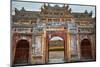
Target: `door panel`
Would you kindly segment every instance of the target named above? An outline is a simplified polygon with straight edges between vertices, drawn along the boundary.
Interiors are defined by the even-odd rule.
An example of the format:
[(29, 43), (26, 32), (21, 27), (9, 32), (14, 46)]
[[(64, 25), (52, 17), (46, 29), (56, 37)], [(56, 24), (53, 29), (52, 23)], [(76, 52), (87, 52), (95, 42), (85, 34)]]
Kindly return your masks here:
[(83, 41), (82, 39), (81, 46), (81, 54), (82, 58), (84, 58), (88, 59), (92, 58), (92, 53), (91, 44), (89, 40), (88, 39), (84, 39)]
[(17, 43), (16, 47), (15, 60), (15, 64), (19, 64), (28, 63), (29, 51), (29, 43), (25, 40), (21, 40)]

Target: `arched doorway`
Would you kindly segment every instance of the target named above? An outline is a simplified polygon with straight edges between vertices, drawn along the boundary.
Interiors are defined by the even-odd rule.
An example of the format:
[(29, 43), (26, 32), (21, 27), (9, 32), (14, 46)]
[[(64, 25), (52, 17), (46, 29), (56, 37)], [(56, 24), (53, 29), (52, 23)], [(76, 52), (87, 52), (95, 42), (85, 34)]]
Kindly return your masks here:
[[(69, 55), (67, 54), (67, 33), (65, 31), (60, 31), (60, 30), (59, 31), (56, 31), (54, 30), (54, 31), (48, 31), (46, 32), (46, 49), (45, 52), (46, 52), (46, 58), (45, 58), (46, 63), (49, 63), (49, 49), (48, 49), (50, 44), (49, 43), (50, 40), (52, 40), (53, 37), (59, 37), (59, 39), (61, 39), (63, 41), (63, 47), (65, 48), (63, 50), (64, 50), (64, 61), (62, 61), (60, 62), (61, 63), (61, 62), (66, 62), (68, 58), (68, 56), (67, 55)], [(59, 63), (59, 62), (55, 62), (55, 63)], [(54, 62), (54, 61), (53, 62)]]
[(48, 46), (49, 44), (48, 48), (49, 52), (48, 50), (49, 54), (49, 63), (55, 63), (64, 62), (64, 39), (62, 37), (56, 36), (52, 36), (54, 37), (50, 38), (49, 42)]
[(92, 57), (92, 53), (91, 42), (87, 39), (83, 39), (81, 42), (81, 47), (80, 45), (81, 49), (80, 47), (81, 51), (81, 57), (84, 59), (91, 59)]
[(28, 63), (29, 53), (29, 42), (26, 40), (19, 40), (16, 45), (16, 49), (15, 58), (15, 62), (14, 60), (15, 64), (23, 64)]

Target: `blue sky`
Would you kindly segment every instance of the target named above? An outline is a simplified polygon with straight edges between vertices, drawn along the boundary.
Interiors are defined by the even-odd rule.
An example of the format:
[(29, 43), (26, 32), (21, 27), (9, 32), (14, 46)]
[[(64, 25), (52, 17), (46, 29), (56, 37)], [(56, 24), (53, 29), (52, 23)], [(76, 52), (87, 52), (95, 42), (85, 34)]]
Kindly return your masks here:
[[(42, 5), (43, 7), (43, 3), (39, 3), (27, 2), (23, 2), (13, 1), (12, 4), (12, 9), (13, 11), (15, 7), (19, 9), (19, 10), (23, 7), (27, 10), (31, 11), (36, 10), (34, 11), (39, 11), (41, 7)], [(86, 9), (88, 12), (93, 11), (93, 16), (95, 16), (95, 7), (93, 6), (84, 6), (80, 5), (82, 6), (78, 5), (69, 5), (69, 6), (72, 10), (72, 12), (84, 12)], [(51, 6), (54, 6), (56, 4), (51, 4)], [(62, 6), (62, 4), (57, 4), (60, 6)]]

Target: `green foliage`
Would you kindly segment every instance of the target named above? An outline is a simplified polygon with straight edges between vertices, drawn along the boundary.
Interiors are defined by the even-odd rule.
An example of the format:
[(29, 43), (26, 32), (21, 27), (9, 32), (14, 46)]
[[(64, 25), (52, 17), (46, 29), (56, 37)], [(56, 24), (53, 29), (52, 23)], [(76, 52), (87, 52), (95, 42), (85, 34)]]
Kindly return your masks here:
[(49, 49), (49, 51), (64, 51), (64, 48), (56, 48), (54, 49)]

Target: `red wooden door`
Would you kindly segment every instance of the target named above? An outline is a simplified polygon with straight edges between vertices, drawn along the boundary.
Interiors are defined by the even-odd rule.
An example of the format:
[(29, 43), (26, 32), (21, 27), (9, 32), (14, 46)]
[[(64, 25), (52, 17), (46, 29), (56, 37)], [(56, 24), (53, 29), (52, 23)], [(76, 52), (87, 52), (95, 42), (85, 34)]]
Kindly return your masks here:
[(83, 41), (82, 39), (81, 46), (81, 57), (87, 59), (93, 58), (92, 57), (92, 50), (90, 41), (88, 39), (84, 39)]
[(15, 64), (21, 64), (28, 63), (29, 51), (29, 43), (25, 40), (22, 40), (18, 41), (18, 42), (16, 46), (15, 61)]

